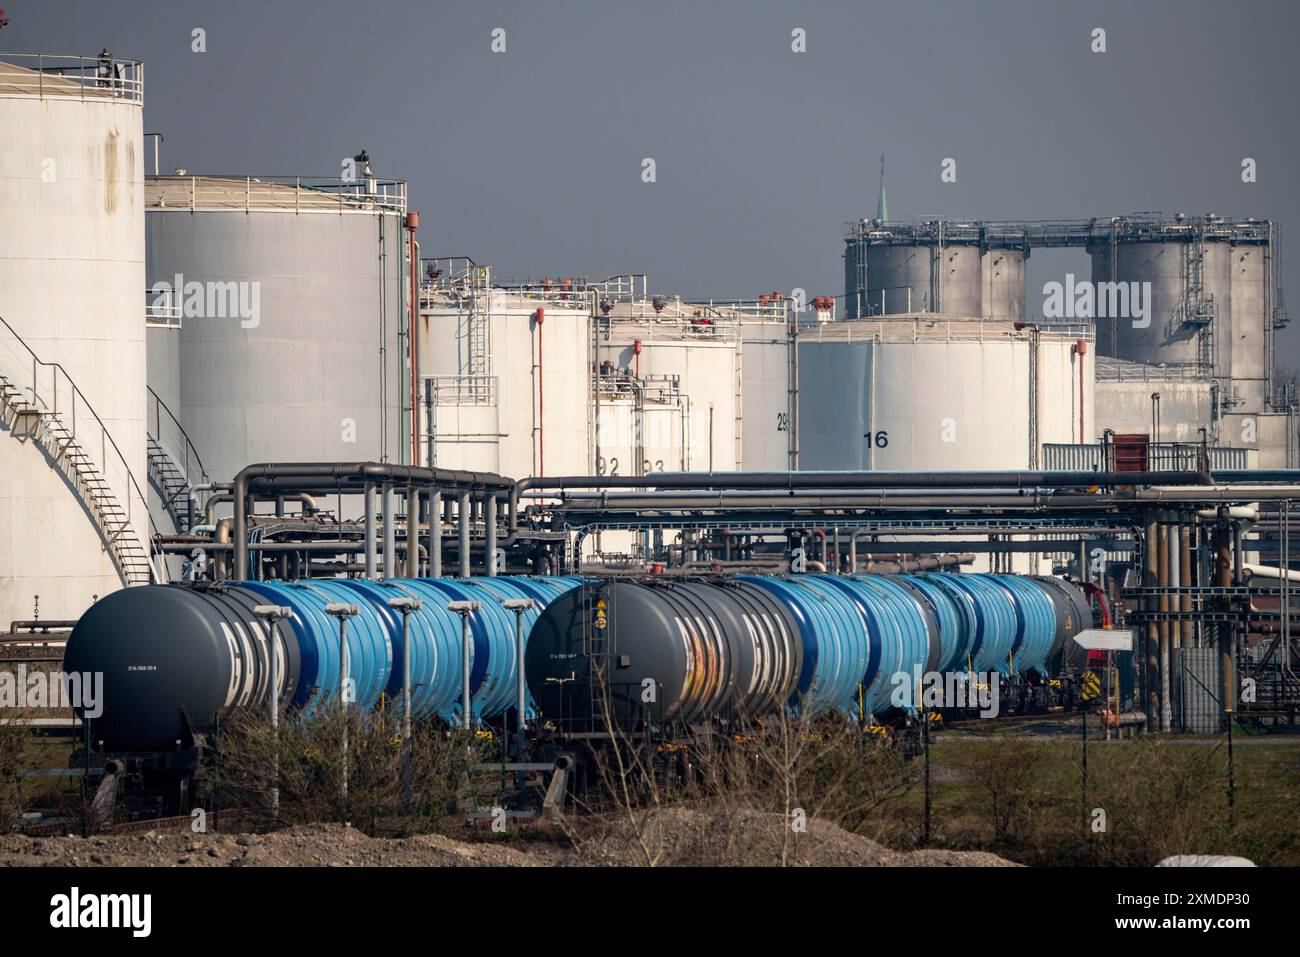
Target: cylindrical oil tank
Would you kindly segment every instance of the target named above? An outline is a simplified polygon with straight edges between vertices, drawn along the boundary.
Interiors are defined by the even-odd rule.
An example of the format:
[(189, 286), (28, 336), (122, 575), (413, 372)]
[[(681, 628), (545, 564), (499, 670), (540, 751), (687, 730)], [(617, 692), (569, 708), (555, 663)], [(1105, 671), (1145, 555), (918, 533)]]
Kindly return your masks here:
[(422, 296), (418, 333), (421, 464), (520, 475), (589, 473), (594, 465), (589, 451), (591, 428), (591, 318), (589, 304), (537, 287), (492, 288), (486, 267), (476, 267), (482, 281), (459, 289), (427, 286)]
[(929, 471), (1037, 468), (1033, 450), (1047, 443), (1094, 442), (1094, 348), (1086, 325), (1071, 331), (1017, 330), (1012, 323), (917, 317), (823, 323), (799, 335), (799, 462), (803, 469)]
[(965, 668), (974, 633), (971, 620), (963, 611), (952, 593), (923, 575), (911, 574), (898, 576), (900, 580), (915, 589), (928, 603), (936, 621), (940, 647), (939, 662), (935, 670), (946, 672), (961, 670)]
[(158, 330), (154, 341), (163, 346), (167, 335), (178, 336), (180, 401), (173, 409), (214, 481), (229, 481), (245, 465), (267, 461), (408, 461), (410, 387), (404, 354), (410, 267), (404, 222), (405, 183), (357, 183), (299, 178), (149, 177), (145, 187), (149, 290), (154, 298), (175, 295), (181, 311), (179, 331)]
[(937, 621), (908, 585), (880, 576), (850, 576), (818, 575), (813, 577), (820, 583), (839, 588), (850, 596), (857, 608), (870, 641), (870, 661), (860, 680), (861, 690), (860, 713), (864, 715), (881, 714), (893, 705), (911, 711), (915, 709), (915, 698), (904, 695), (900, 701), (892, 700), (901, 675), (913, 679), (918, 668), (923, 672), (936, 670), (941, 650)]
[(796, 690), (807, 667), (796, 626), (780, 602), (765, 590), (740, 581), (728, 586), (702, 583), (655, 583), (596, 581), (566, 593), (548, 606), (529, 637), (526, 666), (528, 681), (544, 717), (572, 725), (596, 726), (611, 718), (620, 724), (645, 718), (657, 722), (688, 722), (721, 714), (740, 716), (769, 714), (780, 709)]
[(1058, 633), (1057, 609), (1056, 604), (1037, 581), (1012, 575), (998, 575), (990, 577), (1010, 593), (1016, 616), (1017, 636), (1012, 648), (1010, 673), (1018, 673), (1030, 670), (1044, 672), (1048, 661), (1055, 650)]
[(372, 602), (360, 600), (356, 592), (337, 580), (291, 582), (241, 582), (236, 585), (261, 597), (264, 603), (289, 606), (295, 614), (288, 621), (295, 632), (301, 656), (309, 665), (292, 700), (293, 704), (313, 710), (337, 706), (339, 698), (339, 682), (342, 675), (341, 632), (339, 620), (324, 610), (332, 604), (357, 604), (359, 613), (347, 621), (347, 637), (349, 660), (347, 675), (351, 685), (352, 702), (363, 708), (372, 707), (388, 687), (393, 663), (392, 633)]
[(747, 582), (767, 591), (780, 602), (795, 625), (802, 644), (803, 668), (791, 707), (802, 714), (836, 710), (851, 714), (858, 711), (865, 676), (872, 665), (874, 651), (878, 662), (883, 661), (888, 649), (868, 632), (858, 605), (840, 589), (830, 584), (814, 581), (805, 576), (738, 576), (738, 580)]
[(968, 631), (972, 636), (966, 662), (968, 670), (981, 673), (994, 671), (1007, 675), (1011, 669), (1012, 655), (1018, 634), (1015, 605), (1009, 592), (992, 580), (992, 576), (976, 574), (927, 573), (922, 577), (937, 584), (949, 594), (966, 619)]
[(1197, 339), (1200, 327), (1177, 323), (1176, 314), (1187, 290), (1189, 242), (1176, 239), (1164, 242), (1142, 241), (1116, 243), (1113, 265), (1110, 244), (1097, 244), (1091, 249), (1093, 283), (1150, 283), (1149, 294), (1142, 293), (1147, 314), (1141, 318), (1134, 316), (1131, 300), (1127, 315), (1096, 317), (1098, 347), (1105, 355), (1152, 364), (1195, 364), (1197, 360)]
[(848, 319), (856, 319), (866, 314), (865, 289), (863, 278), (865, 274), (865, 245), (861, 238), (851, 234), (846, 241), (844, 256), (844, 286), (845, 294), (842, 304), (841, 314)]
[[(896, 245), (878, 244), (865, 247), (866, 270), (865, 313), (871, 315), (940, 312), (935, 292), (938, 249), (922, 245)], [(974, 309), (957, 314), (978, 315), (979, 275), (977, 249), (974, 253), (974, 278), (975, 300)], [(968, 273), (959, 285), (969, 294), (972, 278)], [(953, 261), (953, 266), (963, 265), (970, 269), (969, 254), (960, 263)]]
[(993, 247), (985, 250), (981, 256), (981, 317), (997, 321), (1016, 321), (1025, 317), (1025, 303), (1026, 285), (1025, 278), (1026, 258), (1023, 250)]
[[(1231, 221), (1213, 215), (1160, 222), (1117, 222), (1115, 241), (1097, 241), (1090, 248), (1098, 312), (1104, 299), (1109, 314), (1111, 297), (1138, 292), (1143, 296), (1143, 316), (1137, 316), (1132, 306), (1123, 314), (1097, 317), (1098, 345), (1103, 354), (1146, 364), (1190, 367), (1217, 378), (1249, 408), (1261, 408), (1268, 397), (1274, 297), (1271, 257), (1275, 253), (1273, 224), (1258, 220)], [(1102, 284), (1119, 283), (1121, 288), (1101, 294)]]
[(471, 617), (471, 707), (475, 718), (494, 718), (515, 704), (515, 618), (501, 603), (511, 597), (531, 597), (537, 604), (531, 619), (578, 580), (497, 578), (478, 580), (307, 580), (296, 582), (238, 582), (209, 587), (151, 586), (120, 591), (100, 600), (77, 622), (63, 659), (66, 672), (103, 674), (102, 715), (94, 717), (93, 736), (109, 751), (172, 750), (189, 728), (202, 734), (240, 708), (266, 708), (268, 671), (266, 628), (253, 612), (258, 604), (288, 605), (293, 614), (277, 627), (282, 653), (281, 702), (309, 714), (336, 705), (341, 664), (338, 621), (323, 610), (331, 603), (357, 605), (358, 614), (348, 619), (349, 672), (357, 706), (370, 709), (386, 696), (389, 708), (400, 708), (404, 656), (401, 615), (387, 605), (396, 597), (421, 598), (422, 608), (410, 615), (412, 713), (459, 724), (462, 714), (462, 618), (447, 608), (449, 601), (476, 600), (481, 606)]
[(741, 426), (742, 468), (746, 471), (783, 471), (791, 469), (792, 437), (792, 400), (791, 382), (793, 338), (785, 315), (743, 317), (740, 322), (742, 383), (741, 394), (742, 405)]
[[(132, 537), (145, 561), (149, 555), (148, 509), (141, 490), (147, 489), (144, 295), (145, 281), (142, 95), (142, 64), (115, 60), (112, 78), (100, 79), (98, 58), (0, 54), (0, 351), (5, 429), (0, 435), (0, 619), (73, 619), (101, 595), (148, 575), (147, 564), (129, 576), (119, 568), (90, 509), (73, 490), (72, 466), (52, 468), (41, 444), (63, 445), (60, 427), (75, 435), (84, 455), (84, 481), (107, 489), (129, 520), (123, 543)], [(37, 411), (16, 421), (16, 403)]]
[[(708, 315), (705, 307), (674, 301), (659, 315), (650, 310), (639, 309), (640, 303), (619, 303), (599, 327), (597, 357), (604, 377), (612, 374), (639, 382), (644, 390), (670, 391), (687, 398), (684, 436), (673, 439), (682, 447), (668, 458), (685, 461), (685, 471), (731, 471), (740, 467), (742, 460), (741, 338), (738, 324), (730, 319)], [(601, 434), (596, 437), (601, 459), (607, 459)], [(636, 474), (622, 467), (619, 474)], [(610, 471), (610, 463), (604, 463), (606, 473)]]
[(896, 315), (912, 313), (937, 313), (950, 316), (1016, 321), (1024, 315), (1025, 287), (1025, 254), (1021, 250), (997, 247), (982, 249), (977, 245), (900, 245), (880, 243), (866, 246), (866, 288), (859, 297), (855, 285), (848, 285), (851, 303), (846, 309), (848, 317), (857, 318), (854, 309), (859, 298), (863, 301), (863, 313), (867, 315)]
[(1048, 660), (1050, 670), (1057, 672), (1064, 670), (1064, 665), (1070, 662), (1080, 667), (1086, 663), (1087, 653), (1072, 640), (1077, 633), (1093, 626), (1093, 616), (1090, 602), (1087, 596), (1079, 587), (1062, 579), (1048, 576), (1039, 576), (1034, 578), (1053, 602), (1056, 611), (1057, 631)]

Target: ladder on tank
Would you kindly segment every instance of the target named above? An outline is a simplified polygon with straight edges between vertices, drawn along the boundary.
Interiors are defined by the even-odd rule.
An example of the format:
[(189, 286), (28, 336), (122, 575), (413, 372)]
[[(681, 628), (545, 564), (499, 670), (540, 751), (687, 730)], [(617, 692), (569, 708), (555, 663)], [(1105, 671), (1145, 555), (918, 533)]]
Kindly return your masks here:
[[(209, 479), (195, 448), (177, 419), (153, 389), (146, 385), (150, 405), (149, 426), (147, 433), (147, 448), (149, 476), (178, 534), (191, 532), (193, 489), (196, 484), (209, 484)], [(171, 450), (178, 450), (179, 454), (173, 454)]]
[(1174, 334), (1188, 328), (1197, 336), (1197, 367), (1204, 374), (1212, 373), (1214, 366), (1213, 328), (1217, 310), (1213, 295), (1206, 295), (1204, 284), (1204, 271), (1205, 251), (1203, 238), (1199, 233), (1187, 247), (1184, 290), (1182, 299), (1178, 305), (1174, 319)]
[[(151, 556), (136, 531), (136, 522), (142, 520), (154, 531), (146, 501), (117, 446), (101, 420), (61, 364), (41, 361), (4, 319), (0, 319), (0, 411), (12, 439), (20, 441), (31, 438), (58, 469), (92, 518), (125, 586), (142, 585), (158, 580)], [(33, 385), (25, 388), (19, 385), (29, 371)], [(112, 482), (108, 464), (115, 466), (120, 478)], [(98, 460), (89, 453), (97, 444), (100, 455)], [(48, 381), (48, 388), (42, 388), (42, 373)]]

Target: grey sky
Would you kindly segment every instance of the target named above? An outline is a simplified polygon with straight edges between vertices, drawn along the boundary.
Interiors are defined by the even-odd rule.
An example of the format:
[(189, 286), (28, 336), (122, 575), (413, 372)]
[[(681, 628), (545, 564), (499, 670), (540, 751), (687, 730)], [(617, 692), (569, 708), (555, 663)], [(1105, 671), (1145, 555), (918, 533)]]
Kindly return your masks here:
[[(510, 276), (649, 274), (653, 291), (725, 298), (803, 286), (810, 295), (843, 292), (841, 224), (874, 209), (879, 149), (887, 149), (890, 217), (1057, 218), (1146, 210), (1270, 217), (1283, 223), (1283, 287), (1300, 297), (1299, 187), (1294, 169), (1300, 134), (1295, 122), (1297, 5), (1293, 2), (896, 2), (492, 2), (445, 4), (399, 0), (288, 2), (79, 2), (0, 0), (13, 22), (0, 33), (0, 51), (95, 53), (102, 47), (146, 62), (146, 130), (164, 132), (163, 167), (215, 173), (333, 175), (342, 157), (367, 147), (379, 174), (410, 179), (426, 255), (468, 254)], [(1031, 260), (1029, 301), (1036, 310), (1043, 281), (1088, 270), (1086, 254), (1037, 252)], [(1297, 365), (1300, 315), (1278, 342), (1281, 363)], [(1242, 184), (1239, 164), (1246, 155), (1258, 160), (1258, 183)], [(1090, 30), (1107, 29), (1108, 53), (1089, 52)], [(940, 160), (957, 159), (958, 182), (940, 183)], [(208, 53), (191, 53), (190, 30), (206, 28)], [(658, 183), (641, 183), (642, 158), (656, 159)], [(490, 52), (491, 30), (507, 30), (507, 53)], [(807, 30), (808, 53), (791, 52), (793, 28)]]

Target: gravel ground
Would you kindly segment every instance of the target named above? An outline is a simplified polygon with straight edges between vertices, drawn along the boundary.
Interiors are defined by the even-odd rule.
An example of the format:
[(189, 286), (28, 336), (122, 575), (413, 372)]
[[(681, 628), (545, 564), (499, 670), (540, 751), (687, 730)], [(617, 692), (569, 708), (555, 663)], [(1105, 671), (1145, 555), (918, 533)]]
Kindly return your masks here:
[(500, 866), (641, 866), (650, 858), (659, 865), (779, 866), (784, 851), (788, 864), (819, 866), (1012, 866), (1010, 862), (988, 853), (933, 850), (899, 853), (820, 820), (809, 821), (807, 833), (785, 835), (780, 815), (741, 812), (724, 817), (686, 809), (663, 810), (650, 821), (634, 825), (624, 817), (581, 821), (582, 833), (575, 844), (558, 831), (504, 839), (481, 832), (466, 832), (466, 841), (435, 834), (401, 838), (372, 838), (351, 827), (329, 824), (294, 827), (270, 834), (246, 835), (152, 831), (84, 838), (70, 835), (58, 837), (0, 836), (0, 866), (142, 866), (146, 867), (315, 866)]

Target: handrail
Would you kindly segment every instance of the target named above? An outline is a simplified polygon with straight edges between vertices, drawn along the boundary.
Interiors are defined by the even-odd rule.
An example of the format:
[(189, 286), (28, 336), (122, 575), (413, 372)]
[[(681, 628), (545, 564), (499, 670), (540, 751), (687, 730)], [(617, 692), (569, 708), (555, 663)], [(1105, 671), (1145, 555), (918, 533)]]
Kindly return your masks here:
[[(183, 464), (183, 471), (188, 485), (211, 483), (198, 452), (178, 419), (152, 387), (146, 385), (146, 389), (154, 404), (153, 412), (154, 430), (152, 434), (155, 440), (173, 459), (178, 464)], [(184, 462), (180, 462), (164, 442), (162, 413), (166, 414), (167, 419), (173, 424), (184, 449)], [(190, 466), (191, 462), (197, 467), (200, 483), (192, 482)]]
[[(78, 403), (99, 428), (101, 463), (105, 480), (111, 481), (109, 451), (111, 447), (127, 483), (127, 494), (121, 497), (126, 510), (126, 520), (131, 523), (133, 498), (148, 524), (151, 540), (145, 544), (147, 558), (152, 558), (154, 542), (159, 534), (148, 507), (148, 501), (140, 488), (130, 467), (104, 423), (61, 363), (41, 360), (4, 318), (0, 315), (0, 324), (24, 350), (31, 362), (32, 380), (30, 390), (32, 404), (41, 406), (65, 423), (73, 439), (77, 441)], [(62, 416), (59, 409), (59, 373), (65, 379), (71, 396), (72, 406), (69, 419)], [(52, 403), (47, 401), (39, 392), (40, 378), (38, 370), (43, 367), (51, 369), (53, 389)], [(150, 560), (150, 579), (157, 581), (157, 572)], [(78, 441), (82, 448), (91, 451), (88, 446)]]
[(407, 181), (393, 179), (289, 176), (285, 175), (178, 174), (172, 175), (151, 175), (146, 177), (146, 205), (150, 210), (186, 212), (242, 210), (246, 211), (345, 212), (372, 213), (378, 211), (405, 212), (407, 208)]
[(110, 55), (91, 57), (74, 55), (31, 54), (0, 52), (0, 98), (21, 97), (35, 97), (41, 99), (70, 99), (89, 100), (102, 99), (109, 102), (143, 103), (143, 64), (139, 61), (114, 58)]

